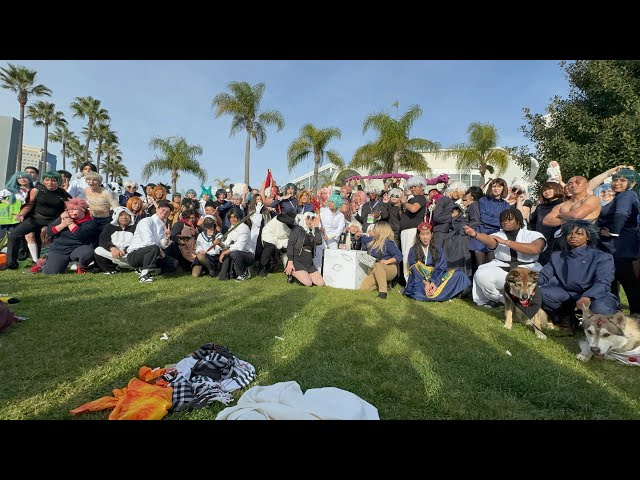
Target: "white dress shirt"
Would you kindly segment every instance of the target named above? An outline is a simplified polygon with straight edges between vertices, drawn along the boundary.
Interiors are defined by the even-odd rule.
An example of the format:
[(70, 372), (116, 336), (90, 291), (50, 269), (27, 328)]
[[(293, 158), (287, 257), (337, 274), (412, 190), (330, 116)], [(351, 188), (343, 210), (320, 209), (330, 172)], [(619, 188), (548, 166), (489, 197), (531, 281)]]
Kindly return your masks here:
[(140, 221), (137, 226), (132, 240), (127, 252), (129, 253), (147, 246), (156, 245), (164, 249), (171, 243), (170, 239), (165, 238), (165, 223), (155, 214), (150, 217), (145, 218)]

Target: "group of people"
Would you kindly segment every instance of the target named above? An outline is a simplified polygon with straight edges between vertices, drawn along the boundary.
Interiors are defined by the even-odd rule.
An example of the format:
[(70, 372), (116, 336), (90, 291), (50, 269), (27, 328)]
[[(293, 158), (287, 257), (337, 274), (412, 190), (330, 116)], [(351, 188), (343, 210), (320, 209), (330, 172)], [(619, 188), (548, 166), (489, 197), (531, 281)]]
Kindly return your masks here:
[(588, 302), (595, 313), (611, 313), (619, 307), (618, 285), (625, 289), (632, 313), (640, 313), (640, 299), (637, 295), (640, 250), (638, 186), (640, 178), (633, 168), (620, 165), (590, 180), (576, 175), (565, 183), (554, 177), (542, 185), (536, 203), (528, 197), (528, 185), (515, 180), (510, 187), (504, 179), (494, 178), (484, 189), (459, 182), (448, 183), (447, 175), (429, 180), (419, 176), (391, 179), (381, 190), (352, 181), (336, 192), (324, 187), (315, 194), (288, 183), (281, 189), (273, 185), (212, 190), (203, 186), (199, 198), (192, 188), (183, 197), (175, 192), (169, 201), (166, 185), (147, 184), (140, 194), (137, 182), (127, 181), (116, 192), (104, 184), (94, 165), (87, 162), (72, 179), (58, 172), (45, 172), (40, 179), (38, 170), (32, 167), (12, 175), (1, 194), (0, 224), (6, 244), (6, 269), (17, 269), (21, 248), (33, 261), (32, 272), (63, 273), (74, 262), (77, 274), (89, 270), (113, 274), (123, 269), (137, 269), (140, 283), (153, 282), (154, 275), (182, 270), (196, 277), (207, 275), (223, 280), (246, 281), (254, 274), (262, 277), (283, 270), (289, 280), (307, 286), (323, 286), (322, 268), (325, 249), (367, 250), (374, 263), (359, 289), (377, 291), (380, 299), (386, 298), (390, 287), (399, 283), (405, 296), (421, 301), (440, 301), (470, 295), (476, 304), (493, 307), (504, 304), (504, 284), (508, 271), (516, 266), (537, 270), (545, 307), (560, 324), (577, 308)]

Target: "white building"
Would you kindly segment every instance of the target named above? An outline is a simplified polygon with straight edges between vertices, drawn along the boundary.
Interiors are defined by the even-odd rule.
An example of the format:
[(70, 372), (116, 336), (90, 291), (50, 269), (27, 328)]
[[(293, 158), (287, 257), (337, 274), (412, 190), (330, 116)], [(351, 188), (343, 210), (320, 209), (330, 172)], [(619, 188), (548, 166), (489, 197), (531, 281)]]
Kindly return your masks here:
[[(23, 144), (22, 157), (22, 170), (28, 167), (35, 167), (41, 170), (42, 161), (44, 153), (44, 149), (40, 147), (29, 146)], [(51, 171), (56, 169), (57, 161), (57, 157), (47, 151), (47, 171)]]
[[(479, 170), (462, 171), (458, 170), (456, 166), (457, 160), (455, 156), (437, 155), (433, 153), (422, 153), (431, 170), (427, 177), (428, 178), (436, 177), (440, 174), (447, 173), (452, 181), (462, 181), (468, 186), (480, 186), (480, 174)], [(324, 173), (331, 175), (332, 183), (336, 182), (338, 176), (345, 177), (358, 175), (365, 176), (369, 175), (368, 169), (357, 169), (347, 168), (347, 172), (341, 171), (334, 164), (328, 163), (319, 168), (319, 178)], [(503, 178), (509, 185), (516, 179), (525, 179), (524, 171), (514, 162), (510, 162), (506, 171), (498, 175), (485, 173), (485, 183), (492, 178)], [(313, 169), (303, 175), (289, 181), (301, 188), (312, 189)], [(382, 186), (382, 181), (371, 181), (376, 186)], [(400, 173), (414, 174), (416, 172), (408, 171), (404, 171)]]

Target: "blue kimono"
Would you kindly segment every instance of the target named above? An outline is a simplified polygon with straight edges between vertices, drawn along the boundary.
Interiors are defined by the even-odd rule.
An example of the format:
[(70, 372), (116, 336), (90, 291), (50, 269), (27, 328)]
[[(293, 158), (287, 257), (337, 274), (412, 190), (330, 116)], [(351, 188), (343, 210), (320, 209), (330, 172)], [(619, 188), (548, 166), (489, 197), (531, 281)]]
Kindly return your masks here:
[[(495, 233), (501, 229), (499, 218), (502, 211), (510, 209), (510, 204), (503, 199), (497, 199), (484, 196), (477, 201), (478, 205), (481, 225), (475, 230), (480, 233), (489, 234)], [(488, 248), (481, 242), (474, 238), (469, 238), (469, 250), (473, 251), (488, 252)]]
[(600, 236), (600, 247), (604, 250), (612, 254), (615, 258), (626, 258), (633, 259), (638, 258), (638, 253), (640, 250), (640, 232), (638, 229), (638, 217), (640, 206), (636, 193), (632, 190), (627, 190), (616, 195), (612, 201), (603, 208), (600, 214), (598, 225), (601, 228), (605, 227), (609, 229), (609, 232), (617, 236), (608, 237)]
[(549, 261), (539, 273), (538, 284), (543, 297), (542, 303), (545, 310), (552, 312), (560, 310), (563, 304), (570, 301), (574, 302), (583, 297), (591, 298), (590, 310), (594, 313), (601, 314), (612, 314), (617, 310), (619, 304), (615, 295), (611, 293), (611, 284), (614, 279), (614, 260), (611, 254), (602, 251), (595, 248), (585, 246), (567, 251), (556, 251), (552, 253)]
[(279, 205), (281, 213), (288, 213), (295, 216), (298, 212), (298, 200), (294, 197), (288, 198), (290, 199), (280, 200), (280, 199), (272, 201), (271, 208), (275, 208)]
[[(405, 295), (419, 301), (436, 301), (441, 302), (452, 298), (458, 295), (466, 289), (471, 286), (471, 282), (465, 273), (461, 270), (451, 269), (447, 270), (447, 259), (443, 250), (438, 247), (439, 258), (435, 266), (433, 260), (430, 250), (427, 249), (426, 259), (422, 258), (422, 251), (416, 252), (416, 248), (422, 249), (414, 245), (409, 251), (408, 260), (410, 268), (410, 272), (404, 292)], [(426, 294), (424, 281), (433, 282), (437, 287), (435, 293), (429, 296)]]

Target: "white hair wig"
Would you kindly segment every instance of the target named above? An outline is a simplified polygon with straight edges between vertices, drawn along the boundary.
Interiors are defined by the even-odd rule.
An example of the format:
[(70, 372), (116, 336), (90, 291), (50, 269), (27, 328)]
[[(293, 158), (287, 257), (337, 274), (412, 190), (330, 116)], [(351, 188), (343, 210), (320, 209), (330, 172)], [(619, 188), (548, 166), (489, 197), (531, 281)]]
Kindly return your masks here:
[(132, 180), (126, 180), (124, 183), (124, 187), (133, 187), (137, 190), (138, 189), (138, 185), (136, 181)]
[(454, 181), (456, 182), (452, 182), (445, 190), (445, 193), (452, 193), (456, 191), (462, 191), (463, 193), (467, 191), (467, 186), (464, 182), (458, 181)]
[(416, 175), (411, 177), (406, 181), (405, 186), (407, 188), (415, 186), (420, 186), (425, 187), (426, 185), (426, 181), (424, 177)]

